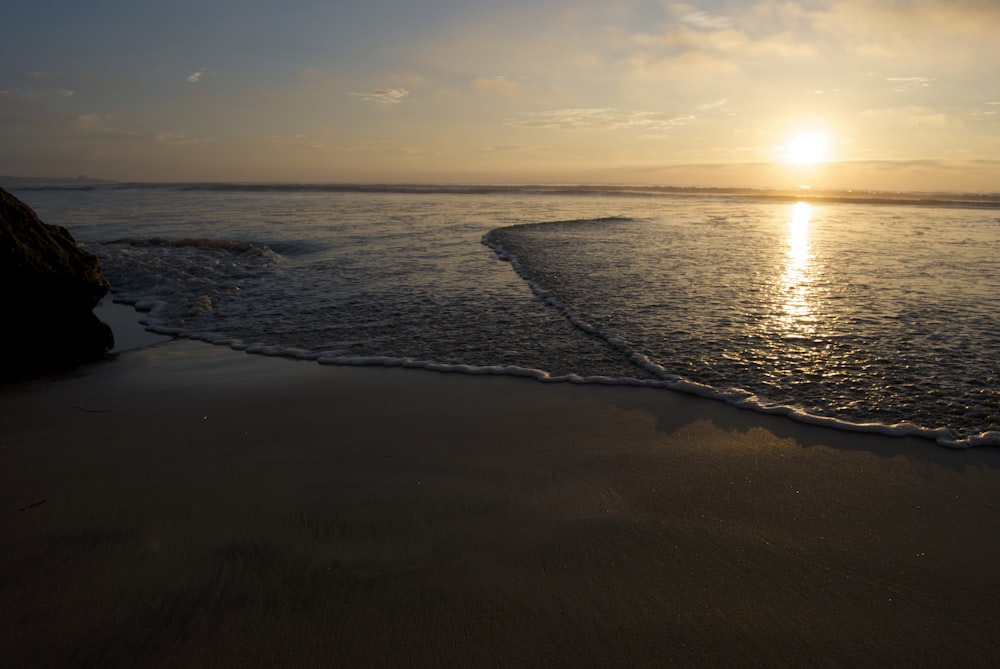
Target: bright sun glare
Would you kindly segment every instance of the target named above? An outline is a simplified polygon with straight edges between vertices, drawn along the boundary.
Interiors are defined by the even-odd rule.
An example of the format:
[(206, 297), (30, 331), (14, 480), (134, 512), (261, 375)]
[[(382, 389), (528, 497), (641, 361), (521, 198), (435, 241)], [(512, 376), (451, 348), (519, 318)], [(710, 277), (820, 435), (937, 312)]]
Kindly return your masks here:
[(802, 165), (809, 165), (821, 162), (826, 159), (829, 143), (828, 139), (824, 134), (813, 132), (805, 132), (795, 135), (790, 139), (785, 148), (785, 160), (790, 163)]

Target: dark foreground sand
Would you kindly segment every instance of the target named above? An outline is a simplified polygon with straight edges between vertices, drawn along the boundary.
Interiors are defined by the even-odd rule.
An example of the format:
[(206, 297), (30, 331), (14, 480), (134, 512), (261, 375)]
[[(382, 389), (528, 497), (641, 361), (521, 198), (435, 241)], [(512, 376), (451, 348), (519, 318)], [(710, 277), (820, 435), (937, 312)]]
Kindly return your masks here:
[(252, 356), (200, 343), (177, 341), (127, 353), (67, 376), (0, 388), (0, 667), (726, 666), (997, 666), (1000, 659), (1000, 453), (994, 450), (952, 452), (920, 440), (854, 435), (805, 426), (672, 393), (648, 389), (543, 384), (514, 378), (459, 376), (404, 369), (342, 368)]

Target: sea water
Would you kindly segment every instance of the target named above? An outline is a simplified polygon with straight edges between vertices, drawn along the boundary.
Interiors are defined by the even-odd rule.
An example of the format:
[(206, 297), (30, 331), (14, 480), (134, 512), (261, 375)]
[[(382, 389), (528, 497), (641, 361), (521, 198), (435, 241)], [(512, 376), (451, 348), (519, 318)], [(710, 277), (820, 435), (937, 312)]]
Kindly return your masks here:
[(737, 405), (848, 429), (923, 435), (950, 447), (1000, 443), (1000, 208), (995, 199), (876, 195), (807, 197), (752, 192), (582, 187), (327, 186), (282, 184), (108, 184), (67, 187), (12, 187), (46, 222), (66, 226), (80, 243), (100, 257), (116, 301), (134, 305), (150, 329), (258, 353), (304, 358), (335, 364), (403, 365), (450, 371), (527, 375), (543, 380), (659, 386), (693, 392)]

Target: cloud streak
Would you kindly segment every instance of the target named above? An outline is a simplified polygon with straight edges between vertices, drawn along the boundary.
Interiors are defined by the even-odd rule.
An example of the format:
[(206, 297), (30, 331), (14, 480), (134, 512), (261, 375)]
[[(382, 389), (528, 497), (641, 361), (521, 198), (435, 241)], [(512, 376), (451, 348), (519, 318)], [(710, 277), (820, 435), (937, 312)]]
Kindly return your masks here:
[(519, 84), (506, 76), (499, 76), (497, 77), (478, 77), (472, 80), (471, 85), (474, 89), (480, 92), (488, 93), (505, 96), (515, 96), (520, 92), (521, 88)]
[(662, 112), (648, 111), (621, 112), (613, 108), (575, 108), (523, 113), (517, 118), (508, 120), (506, 124), (511, 126), (569, 131), (607, 131), (634, 128), (646, 130), (661, 130), (683, 126), (694, 120), (694, 116), (671, 115)]
[(935, 79), (933, 78), (918, 76), (913, 76), (909, 77), (889, 77), (885, 80), (893, 84), (892, 89), (897, 92), (904, 92), (918, 88), (925, 88), (930, 86)]
[(410, 95), (410, 92), (404, 88), (379, 88), (366, 92), (353, 92), (349, 94), (366, 102), (373, 102), (381, 104), (397, 104)]
[(690, 5), (678, 3), (671, 5), (670, 9), (676, 16), (683, 23), (702, 30), (723, 30), (732, 26), (733, 22), (727, 17), (714, 15), (707, 12), (696, 9)]
[(54, 89), (27, 90), (13, 89), (6, 89), (0, 90), (0, 98), (5, 98), (9, 100), (25, 100), (49, 98), (70, 98), (75, 95), (75, 91), (70, 89), (62, 88)]
[(178, 146), (190, 145), (214, 141), (210, 138), (202, 137), (188, 137), (184, 132), (170, 131), (157, 131), (159, 132), (146, 133), (145, 136), (150, 137), (156, 144), (173, 145), (180, 145)]

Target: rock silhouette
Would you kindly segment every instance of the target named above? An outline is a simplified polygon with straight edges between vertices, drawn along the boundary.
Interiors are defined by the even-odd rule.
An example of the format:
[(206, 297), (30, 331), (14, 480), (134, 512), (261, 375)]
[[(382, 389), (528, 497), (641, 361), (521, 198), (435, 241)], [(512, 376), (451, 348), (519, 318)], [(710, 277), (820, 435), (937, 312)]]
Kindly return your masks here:
[(0, 187), (0, 309), (3, 315), (0, 327), (0, 377), (21, 376), (70, 366), (99, 358), (114, 346), (111, 329), (94, 315), (93, 309), (110, 288), (101, 270), (99, 259), (81, 248), (64, 227), (43, 223), (30, 207)]

